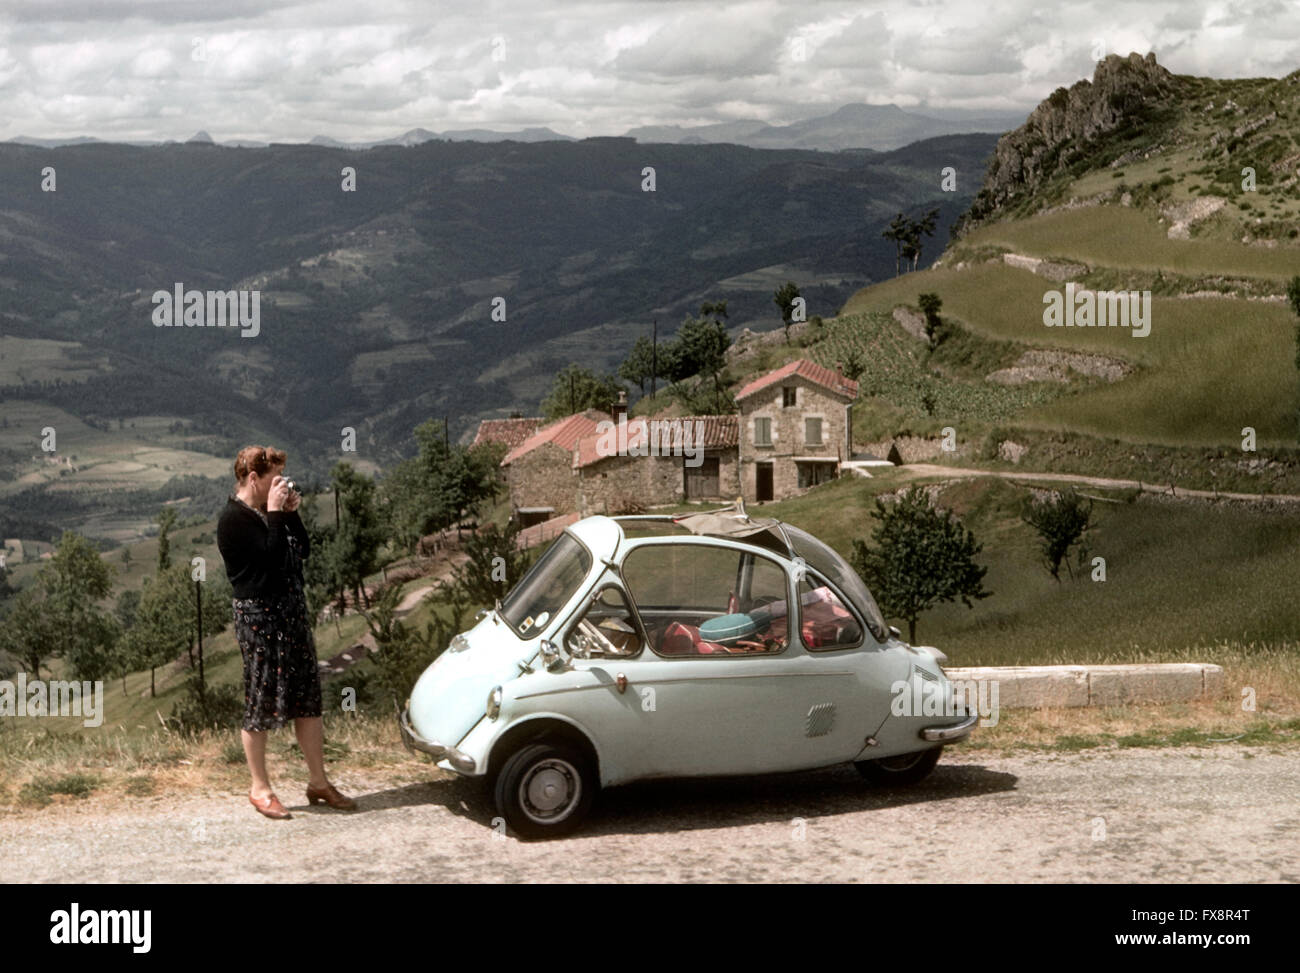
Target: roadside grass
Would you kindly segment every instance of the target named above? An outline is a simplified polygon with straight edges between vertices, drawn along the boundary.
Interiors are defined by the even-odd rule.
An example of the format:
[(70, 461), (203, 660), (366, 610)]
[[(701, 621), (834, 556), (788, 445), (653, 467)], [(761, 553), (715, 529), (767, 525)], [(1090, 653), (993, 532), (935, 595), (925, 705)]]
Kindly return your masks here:
[[(0, 815), (80, 802), (93, 795), (96, 808), (113, 808), (137, 799), (158, 800), (169, 794), (208, 791), (239, 796), (248, 792), (249, 779), (237, 727), (185, 737), (158, 727), (144, 732), (132, 729), (67, 731), (7, 727), (0, 737)], [(395, 784), (441, 778), (447, 775), (426, 759), (414, 757), (402, 747), (391, 709), (377, 705), (354, 716), (330, 711), (325, 715), (326, 763), (332, 778), (346, 791), (350, 772), (363, 773), (367, 779)], [(268, 772), (285, 805), (300, 804), (308, 773), (290, 726), (270, 734), (267, 751)]]
[(38, 807), (46, 806), (51, 803), (54, 795), (66, 795), (75, 799), (83, 799), (91, 795), (99, 786), (99, 779), (93, 775), (82, 773), (68, 773), (51, 778), (45, 777), (32, 779), (22, 785), (17, 796), (20, 803)]
[(1143, 706), (1094, 708), (1002, 709), (996, 726), (980, 727), (953, 752), (965, 749), (1000, 752), (1029, 751), (1064, 754), (1091, 751), (1102, 752), (1133, 748), (1236, 747), (1295, 748), (1300, 745), (1300, 717), (1282, 712), (1246, 713), (1229, 701), (1198, 701), (1187, 703)]

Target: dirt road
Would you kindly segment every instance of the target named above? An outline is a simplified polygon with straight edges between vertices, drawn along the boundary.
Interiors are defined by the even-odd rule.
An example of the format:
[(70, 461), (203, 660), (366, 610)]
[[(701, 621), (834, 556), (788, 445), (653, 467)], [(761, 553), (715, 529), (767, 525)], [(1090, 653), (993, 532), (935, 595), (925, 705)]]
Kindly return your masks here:
[(898, 468), (913, 476), (938, 476), (951, 477), (992, 476), (1015, 481), (1050, 482), (1114, 489), (1139, 489), (1146, 493), (1185, 498), (1295, 503), (1300, 502), (1300, 494), (1265, 494), (1187, 489), (1175, 486), (1146, 483), (1142, 481), (1061, 473), (994, 470), (952, 467), (936, 464), (916, 463)]
[(1300, 882), (1300, 762), (1295, 751), (1227, 746), (1214, 749), (1163, 749), (1011, 756), (950, 749), (931, 778), (910, 790), (873, 790), (850, 767), (756, 779), (647, 783), (604, 793), (586, 830), (568, 840), (525, 844), (492, 830), (493, 809), (476, 786), (429, 768), (429, 782), (371, 789), (362, 773), (337, 767), (336, 780), (361, 801), (355, 813), (305, 808), (300, 791), (281, 784), (280, 795), (295, 817), (275, 823), (257, 816), (242, 794), (142, 798), (136, 805), (107, 811), (86, 803), (0, 817), (0, 854), (21, 866), (7, 881), (354, 882), (421, 881), (487, 882), (608, 881), (908, 882), (913, 881)]

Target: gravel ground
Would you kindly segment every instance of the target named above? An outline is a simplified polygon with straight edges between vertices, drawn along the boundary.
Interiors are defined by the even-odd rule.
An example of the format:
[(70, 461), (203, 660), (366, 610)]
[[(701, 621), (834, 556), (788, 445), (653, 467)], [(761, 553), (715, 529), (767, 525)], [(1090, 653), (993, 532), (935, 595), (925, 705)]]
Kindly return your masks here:
[(109, 811), (89, 801), (0, 818), (0, 854), (22, 869), (9, 880), (37, 882), (546, 882), (550, 881), (769, 882), (1300, 882), (1300, 762), (1295, 751), (1219, 747), (1008, 756), (951, 749), (928, 780), (908, 790), (873, 789), (850, 767), (753, 779), (649, 782), (605, 792), (585, 830), (566, 840), (526, 844), (492, 830), (493, 810), (478, 786), (431, 769), (429, 783), (368, 787), (364, 776), (339, 765), (335, 780), (361, 802), (357, 813), (307, 808), (300, 796), (281, 790), (294, 820), (266, 821), (240, 795), (152, 797)]

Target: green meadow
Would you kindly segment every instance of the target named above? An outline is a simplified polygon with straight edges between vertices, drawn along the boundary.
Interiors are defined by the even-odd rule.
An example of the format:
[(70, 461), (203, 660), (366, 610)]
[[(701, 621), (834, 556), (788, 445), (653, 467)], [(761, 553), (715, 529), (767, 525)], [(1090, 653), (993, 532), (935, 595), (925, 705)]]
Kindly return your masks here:
[(990, 262), (961, 268), (946, 267), (914, 273), (864, 289), (848, 302), (843, 314), (889, 311), (898, 304), (914, 305), (920, 292), (935, 292), (943, 299), (943, 315), (984, 337), (1022, 343), (1026, 350), (1033, 347), (1097, 353), (1123, 358), (1137, 367), (1134, 373), (1113, 384), (1091, 383), (1041, 404), (1028, 404), (1015, 421), (1030, 427), (1064, 429), (1131, 441), (1186, 445), (1240, 445), (1243, 426), (1255, 428), (1259, 445), (1293, 445), (1296, 433), (1297, 372), (1294, 363), (1296, 318), (1284, 304), (1223, 298), (1152, 297), (1150, 334), (1141, 338), (1122, 328), (1049, 328), (1043, 324), (1044, 294), (1065, 286), (1024, 270)]
[[(1171, 501), (1153, 497), (1095, 503), (1097, 529), (1088, 535), (1089, 559), (1082, 576), (1054, 581), (1037, 557), (1037, 534), (1020, 520), (1020, 506), (1029, 494), (1027, 487), (989, 479), (959, 481), (943, 488), (939, 504), (956, 512), (984, 546), (978, 561), (989, 569), (983, 585), (994, 594), (968, 608), (958, 603), (942, 605), (919, 619), (918, 640), (941, 647), (956, 665), (995, 665), (1196, 660), (1209, 662), (1222, 645), (1257, 646), (1262, 654), (1287, 645), (1299, 663), (1300, 601), (1295, 598), (1297, 552), (1300, 548), (1300, 518), (1292, 507), (1266, 508)], [(874, 496), (904, 486), (903, 470), (872, 479), (844, 478), (797, 498), (763, 506), (761, 511), (812, 531), (848, 556), (854, 539), (868, 539), (874, 526)], [(1105, 581), (1093, 581), (1091, 557), (1105, 558)]]
[(1021, 220), (1003, 221), (975, 229), (961, 239), (964, 246), (992, 246), (1031, 256), (1079, 261), (1092, 266), (1119, 266), (1187, 275), (1227, 275), (1285, 280), (1300, 271), (1300, 249), (1293, 245), (1255, 246), (1218, 238), (1168, 239), (1168, 221), (1163, 223), (1149, 210), (1120, 206), (1089, 206), (1040, 214)]

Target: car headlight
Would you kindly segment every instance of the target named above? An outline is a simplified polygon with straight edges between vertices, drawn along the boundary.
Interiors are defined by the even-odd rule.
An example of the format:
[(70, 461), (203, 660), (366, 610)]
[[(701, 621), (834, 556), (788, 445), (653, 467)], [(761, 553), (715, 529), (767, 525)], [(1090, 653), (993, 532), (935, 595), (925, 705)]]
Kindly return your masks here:
[(496, 686), (491, 690), (487, 699), (486, 710), (487, 716), (494, 721), (499, 715), (503, 695), (501, 686)]

